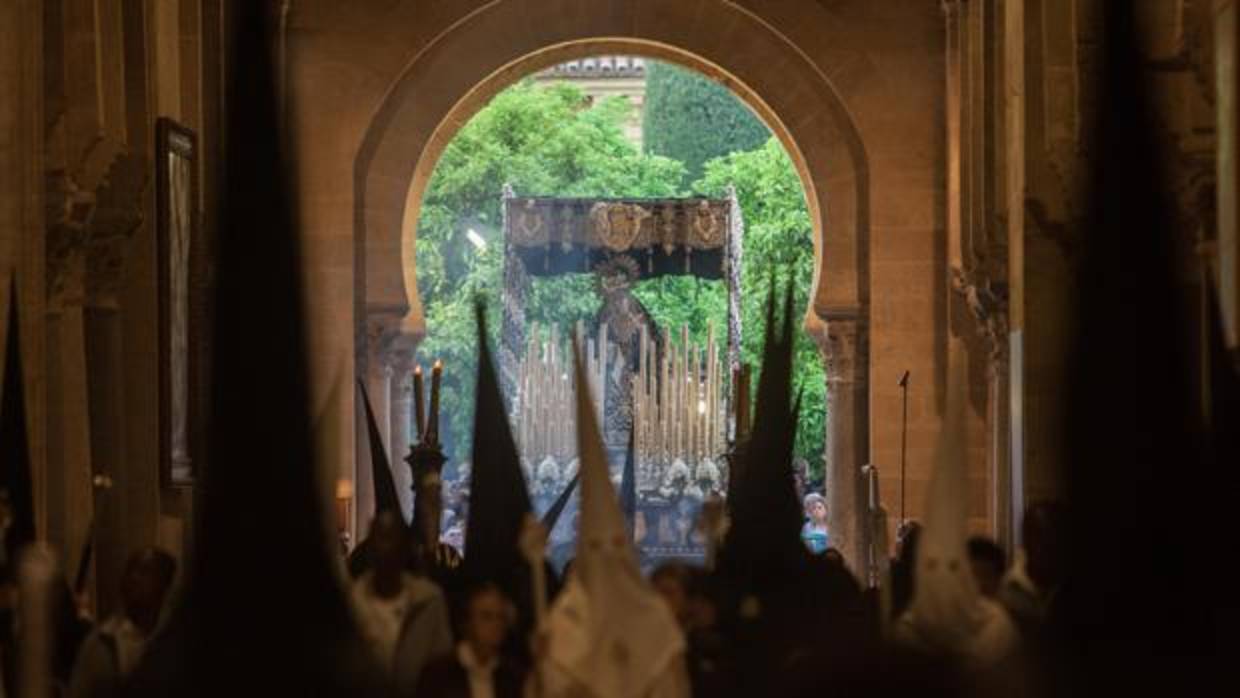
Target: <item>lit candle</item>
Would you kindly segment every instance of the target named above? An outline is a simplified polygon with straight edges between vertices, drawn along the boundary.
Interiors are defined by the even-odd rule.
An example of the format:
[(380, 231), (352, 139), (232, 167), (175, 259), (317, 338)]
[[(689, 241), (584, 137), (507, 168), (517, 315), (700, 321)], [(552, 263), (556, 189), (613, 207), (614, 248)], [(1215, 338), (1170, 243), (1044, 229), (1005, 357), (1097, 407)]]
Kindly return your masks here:
[(699, 355), (698, 346), (694, 345), (688, 349), (688, 365), (687, 384), (688, 392), (686, 408), (689, 417), (688, 421), (689, 427), (687, 437), (687, 449), (686, 462), (695, 463), (697, 458), (697, 451), (698, 437), (701, 430), (697, 407), (699, 400)]
[(599, 322), (598, 337), (596, 345), (598, 353), (596, 371), (594, 375), (596, 387), (592, 394), (596, 399), (598, 423), (603, 424), (603, 409), (605, 402), (606, 384), (605, 379), (608, 356), (608, 326), (606, 322)]
[(668, 405), (666, 415), (668, 426), (668, 435), (666, 444), (667, 452), (667, 459), (670, 464), (678, 449), (677, 442), (678, 435), (677, 430), (678, 418), (680, 407), (677, 390), (680, 384), (677, 369), (677, 355), (669, 340), (667, 356), (669, 377), (667, 390), (668, 396)]
[(417, 437), (419, 441), (423, 440), (425, 424), (425, 414), (424, 395), (423, 372), (420, 364), (415, 366), (413, 377), (413, 389), (415, 404), (415, 425)]
[(708, 325), (708, 332), (706, 358), (706, 406), (704, 450), (706, 457), (714, 459), (715, 454), (715, 434), (716, 428), (714, 407), (717, 400), (716, 385), (718, 369), (717, 362), (717, 348), (715, 342), (714, 325), (712, 320)]
[(729, 398), (725, 404), (726, 414), (722, 416), (725, 421), (724, 428), (724, 434), (725, 440), (729, 435), (729, 429), (731, 429), (730, 435), (735, 439), (739, 440), (740, 436), (739, 426), (736, 417), (739, 412), (739, 368), (733, 368), (729, 366), (730, 370)]
[(658, 389), (659, 400), (658, 415), (658, 456), (660, 460), (664, 460), (668, 452), (669, 428), (670, 385), (669, 381), (670, 371), (669, 367), (670, 341), (668, 330), (664, 329), (663, 353), (660, 359), (660, 365)]
[(645, 385), (646, 375), (647, 329), (644, 323), (640, 326), (637, 376), (634, 378), (632, 392), (634, 399), (634, 408), (633, 437), (635, 457), (640, 457), (643, 453), (645, 411), (647, 406)]
[(725, 374), (725, 367), (728, 366), (726, 357), (720, 350), (720, 359), (719, 374), (717, 375), (716, 398), (717, 442), (717, 453), (722, 453), (727, 444), (729, 415), (727, 398), (725, 396)]
[(427, 441), (432, 444), (438, 444), (438, 431), (441, 381), (443, 365), (441, 360), (436, 360), (432, 368), (431, 389), (429, 422), (427, 430)]
[(518, 366), (517, 387), (517, 395), (514, 401), (517, 411), (515, 417), (517, 432), (517, 445), (518, 451), (523, 458), (528, 459), (528, 436), (526, 428), (529, 412), (528, 399), (529, 393), (526, 382), (528, 377), (529, 361), (531, 343), (527, 341), (525, 353)]

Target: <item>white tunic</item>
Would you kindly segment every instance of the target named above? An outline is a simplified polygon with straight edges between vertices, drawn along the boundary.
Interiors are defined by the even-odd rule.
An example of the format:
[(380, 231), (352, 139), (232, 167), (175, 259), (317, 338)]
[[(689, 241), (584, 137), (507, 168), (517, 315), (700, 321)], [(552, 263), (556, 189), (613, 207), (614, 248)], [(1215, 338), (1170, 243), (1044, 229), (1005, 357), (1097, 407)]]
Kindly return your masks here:
[(439, 588), (430, 581), (402, 572), (401, 587), (397, 594), (389, 598), (382, 597), (375, 592), (373, 572), (368, 571), (355, 581), (353, 587), (353, 603), (361, 631), (376, 656), (388, 671), (393, 671), (398, 647), (404, 631), (407, 616), (414, 607), (441, 596)]

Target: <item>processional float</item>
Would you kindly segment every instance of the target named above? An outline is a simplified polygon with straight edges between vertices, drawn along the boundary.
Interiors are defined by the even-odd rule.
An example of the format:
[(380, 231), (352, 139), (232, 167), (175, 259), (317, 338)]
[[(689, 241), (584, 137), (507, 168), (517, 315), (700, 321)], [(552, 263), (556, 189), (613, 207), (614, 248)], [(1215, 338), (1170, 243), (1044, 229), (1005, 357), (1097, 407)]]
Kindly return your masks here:
[[(576, 414), (571, 341), (580, 345), (615, 480), (632, 441), (637, 495), (635, 536), (646, 560), (703, 555), (706, 540), (693, 527), (702, 502), (726, 495), (728, 482), (726, 459), (736, 438), (737, 401), (734, 374), (740, 370), (740, 291), (742, 218), (734, 193), (724, 198), (640, 199), (517, 197), (506, 186), (504, 196), (504, 299), (500, 349), (501, 377), (532, 498), (541, 510), (562, 493), (577, 471)], [(704, 342), (692, 342), (687, 327), (660, 327), (632, 291), (637, 282), (669, 275), (723, 280), (729, 297), (726, 327), (708, 329)], [(527, 323), (525, 304), (533, 279), (572, 273), (591, 273), (604, 303), (592, 323), (565, 328)], [(561, 535), (572, 536), (568, 523)]]

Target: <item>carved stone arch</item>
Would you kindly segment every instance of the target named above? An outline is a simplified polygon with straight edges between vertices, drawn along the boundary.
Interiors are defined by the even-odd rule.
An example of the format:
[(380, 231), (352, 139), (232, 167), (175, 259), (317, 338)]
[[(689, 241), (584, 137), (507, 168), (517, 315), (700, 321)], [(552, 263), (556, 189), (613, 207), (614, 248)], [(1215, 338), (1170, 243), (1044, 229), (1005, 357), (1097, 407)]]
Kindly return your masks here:
[[(365, 336), (352, 330), (380, 318), (414, 342), (425, 329), (415, 282), (414, 246), (420, 197), (439, 154), (460, 126), (502, 88), (538, 68), (594, 53), (632, 53), (671, 61), (703, 72), (734, 90), (780, 137), (801, 173), (815, 230), (815, 292), (804, 324), (834, 366), (853, 366), (848, 402), (852, 424), (832, 423), (827, 433), (848, 468), (898, 460), (890, 416), (900, 414), (895, 378), (908, 367), (920, 378), (910, 421), (910, 478), (924, 478), (940, 418), (928, 396), (940, 392), (943, 335), (939, 307), (948, 294), (943, 248), (943, 18), (937, 3), (876, 3), (871, 0), (677, 0), (360, 0), (332, 3), (294, 2), (289, 19), (290, 85), (298, 115), (308, 267), (323, 282), (312, 290), (317, 321), (311, 328), (325, 350), (317, 370), (326, 377), (337, 362), (366, 354)], [(885, 492), (895, 491), (894, 467), (883, 474)], [(353, 421), (353, 411), (342, 408), (338, 421)], [(832, 342), (835, 338), (860, 334), (855, 342)]]
[[(728, 2), (678, 3), (633, 2), (630, 12), (586, 12), (546, 18), (536, 4), (503, 0), (487, 4), (441, 33), (405, 66), (368, 127), (356, 164), (357, 238), (364, 258), (366, 307), (372, 312), (408, 312), (404, 325), (416, 334), (424, 331), (415, 280), (414, 249), (421, 196), (439, 155), (458, 129), (500, 90), (532, 72), (575, 58), (610, 53), (642, 55), (679, 64), (710, 76), (735, 91), (778, 136), (793, 159), (804, 186), (813, 223), (816, 260), (813, 303), (804, 321), (816, 335), (832, 308), (862, 309), (868, 298), (868, 209), (866, 156), (859, 133), (836, 86), (800, 48), (753, 13)], [(846, 62), (839, 75), (848, 77), (859, 68)], [(486, 36), (509, 36), (510, 41), (482, 43)], [(540, 26), (547, 28), (522, 34), (513, 28)], [(560, 3), (546, 3), (546, 14), (554, 14)]]

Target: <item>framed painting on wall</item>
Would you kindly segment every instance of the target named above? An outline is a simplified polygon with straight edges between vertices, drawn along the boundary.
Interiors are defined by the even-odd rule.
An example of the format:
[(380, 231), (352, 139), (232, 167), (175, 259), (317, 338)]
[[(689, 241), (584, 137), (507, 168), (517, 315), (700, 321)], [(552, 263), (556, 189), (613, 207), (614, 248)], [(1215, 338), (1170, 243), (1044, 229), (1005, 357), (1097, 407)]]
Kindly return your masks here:
[(198, 139), (194, 132), (166, 118), (157, 119), (155, 149), (159, 319), (159, 404), (161, 480), (166, 487), (192, 485), (195, 471), (194, 442), (201, 431), (194, 426), (198, 417), (195, 372), (196, 368), (194, 335), (198, 334), (195, 289), (197, 285), (192, 251), (199, 247), (198, 166)]

